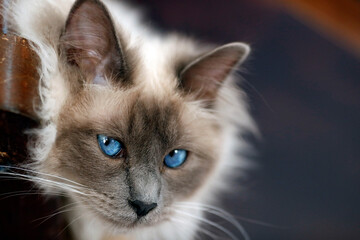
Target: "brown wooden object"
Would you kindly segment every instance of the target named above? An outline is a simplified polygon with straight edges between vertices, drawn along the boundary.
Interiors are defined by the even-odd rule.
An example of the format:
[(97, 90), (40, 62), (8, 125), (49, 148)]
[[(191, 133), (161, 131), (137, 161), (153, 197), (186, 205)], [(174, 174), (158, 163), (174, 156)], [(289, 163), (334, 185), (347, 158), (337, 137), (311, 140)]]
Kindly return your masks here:
[[(0, 79), (0, 125), (1, 129), (0, 150), (0, 163), (21, 162), (26, 158), (25, 146), (26, 144), (26, 138), (23, 133), (25, 129), (35, 126), (36, 115), (34, 111), (34, 104), (38, 97), (38, 84), (39, 78), (37, 70), (39, 58), (30, 47), (28, 41), (15, 35), (9, 33), (9, 28), (7, 20), (4, 16), (7, 16), (5, 5), (9, 4), (9, 0), (0, 0), (0, 10), (2, 14), (0, 14)], [(9, 122), (10, 118), (18, 124), (17, 126)], [(22, 121), (16, 121), (15, 118), (22, 118)], [(20, 114), (13, 117), (10, 113)]]
[(39, 64), (39, 58), (30, 47), (27, 40), (13, 34), (9, 30), (8, 21), (1, 16), (7, 16), (4, 6), (14, 0), (0, 0), (0, 31), (0, 138), (0, 223), (1, 235), (0, 239), (4, 240), (11, 239), (35, 239), (39, 240), (46, 239), (71, 239), (66, 228), (66, 222), (60, 215), (52, 218), (44, 222), (36, 220), (52, 214), (61, 204), (59, 199), (45, 200), (30, 182), (21, 180), (7, 179), (5, 174), (1, 174), (1, 172), (7, 169), (3, 165), (17, 165), (24, 162), (28, 159), (26, 150), (27, 138), (23, 131), (37, 126), (37, 118), (33, 107), (38, 99), (38, 91), (39, 77), (37, 69)]
[(353, 53), (360, 57), (360, 0), (281, 0), (283, 6), (290, 10), (293, 14), (304, 22), (333, 38), (336, 42), (342, 43)]
[[(26, 116), (36, 120), (36, 115), (34, 111), (34, 103), (38, 98), (38, 90), (37, 92), (39, 78), (37, 70), (39, 60), (37, 56), (30, 47), (27, 40), (11, 34), (6, 33), (8, 30), (7, 22), (5, 19), (1, 19), (0, 23), (0, 27), (2, 30), (0, 41), (0, 109), (6, 111), (12, 112)], [(4, 10), (3, 5), (6, 1), (2, 1), (0, 9)]]

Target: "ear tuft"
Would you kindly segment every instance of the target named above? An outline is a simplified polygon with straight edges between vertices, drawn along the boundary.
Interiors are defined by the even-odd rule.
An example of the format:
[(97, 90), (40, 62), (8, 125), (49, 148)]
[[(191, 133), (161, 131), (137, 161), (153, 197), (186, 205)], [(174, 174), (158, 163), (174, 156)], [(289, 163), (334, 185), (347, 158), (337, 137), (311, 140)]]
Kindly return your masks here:
[(219, 89), (221, 85), (226, 79), (246, 58), (250, 52), (250, 47), (243, 43), (230, 43), (217, 48), (214, 50), (198, 58), (186, 66), (180, 74), (180, 84), (185, 90), (196, 94), (199, 99), (208, 100), (215, 100)]
[(117, 38), (114, 26), (109, 13), (104, 5), (99, 0), (77, 0), (73, 6), (66, 22), (65, 30), (60, 40), (62, 50), (65, 52), (68, 62), (77, 66), (87, 80), (97, 84), (106, 84), (105, 76), (114, 75), (117, 77), (124, 77), (126, 72), (126, 66), (123, 54)]

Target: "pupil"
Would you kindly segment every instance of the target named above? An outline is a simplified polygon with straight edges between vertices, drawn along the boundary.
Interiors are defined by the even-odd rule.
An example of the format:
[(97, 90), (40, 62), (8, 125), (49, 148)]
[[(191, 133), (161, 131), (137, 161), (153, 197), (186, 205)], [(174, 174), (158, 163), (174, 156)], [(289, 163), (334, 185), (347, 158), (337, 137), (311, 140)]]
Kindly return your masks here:
[(175, 154), (175, 150), (174, 150), (170, 152), (169, 155), (171, 157), (173, 157)]
[(107, 137), (104, 141), (104, 145), (107, 146), (109, 145), (110, 141)]

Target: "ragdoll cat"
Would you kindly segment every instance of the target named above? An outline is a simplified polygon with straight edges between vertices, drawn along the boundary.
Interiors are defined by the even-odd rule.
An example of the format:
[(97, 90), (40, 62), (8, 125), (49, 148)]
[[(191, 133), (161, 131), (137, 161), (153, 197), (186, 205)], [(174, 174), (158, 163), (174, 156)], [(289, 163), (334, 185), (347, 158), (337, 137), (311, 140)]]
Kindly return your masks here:
[(46, 194), (66, 194), (68, 201), (68, 217), (74, 238), (82, 240), (114, 239), (173, 240), (190, 240), (196, 238), (205, 210), (219, 211), (209, 205), (213, 203), (218, 192), (228, 187), (230, 178), (244, 165), (244, 160), (234, 153), (246, 150), (246, 143), (238, 137), (242, 132), (255, 130), (247, 109), (246, 98), (243, 92), (236, 88), (234, 74), (249, 52), (247, 44), (235, 42), (218, 47), (200, 43), (177, 34), (163, 35), (141, 25), (138, 14), (125, 5), (115, 1), (85, 0), (15, 0), (8, 4), (7, 9), (15, 33), (29, 39), (41, 62), (40, 72), (41, 82), (39, 89), (41, 103), (36, 106), (42, 127), (32, 130), (33, 139), (29, 147), (34, 163), (30, 167), (35, 174), (32, 178)]

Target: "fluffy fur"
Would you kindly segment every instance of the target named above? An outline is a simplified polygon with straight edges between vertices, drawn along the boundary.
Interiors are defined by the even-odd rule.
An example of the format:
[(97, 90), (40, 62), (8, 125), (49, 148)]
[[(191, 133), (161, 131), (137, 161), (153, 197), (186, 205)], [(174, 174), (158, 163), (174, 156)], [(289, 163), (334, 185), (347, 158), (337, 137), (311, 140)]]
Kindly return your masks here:
[[(69, 201), (74, 207), (68, 215), (76, 239), (139, 239), (149, 240), (170, 239), (187, 240), (195, 238), (204, 210), (187, 206), (181, 202), (191, 202), (197, 204), (213, 204), (219, 191), (229, 188), (231, 179), (242, 174), (242, 169), (248, 166), (248, 162), (236, 153), (248, 151), (248, 145), (240, 136), (246, 132), (257, 132), (253, 122), (248, 113), (245, 94), (236, 87), (234, 74), (227, 75), (210, 107), (206, 106), (204, 99), (196, 97), (196, 93), (178, 92), (178, 77), (175, 70), (210, 52), (214, 48), (176, 34), (161, 35), (141, 24), (140, 15), (128, 6), (117, 1), (103, 1), (109, 10), (117, 33), (122, 43), (123, 51), (132, 56), (128, 66), (132, 68), (131, 87), (120, 88), (113, 84), (111, 76), (106, 78), (105, 86), (83, 81), (74, 81), (75, 76), (80, 79), (81, 72), (66, 63), (60, 36), (64, 33), (64, 28), (74, 0), (15, 0), (10, 3), (6, 11), (11, 20), (11, 31), (31, 41), (33, 48), (39, 56), (41, 64), (39, 70), (41, 78), (39, 86), (41, 101), (36, 107), (41, 123), (41, 128), (31, 130), (33, 139), (29, 147), (34, 164), (31, 168), (39, 173), (37, 177), (60, 183), (48, 184), (43, 181), (38, 181), (38, 185), (47, 193), (64, 192), (69, 196)], [(156, 213), (135, 226), (119, 227), (114, 215), (109, 216), (115, 223), (110, 221), (87, 209), (83, 195), (90, 195), (96, 203), (87, 203), (94, 208), (99, 204), (107, 205), (108, 199), (98, 193), (104, 186), (106, 176), (102, 176), (100, 182), (88, 183), (99, 176), (97, 169), (115, 168), (122, 169), (118, 162), (109, 162), (103, 161), (97, 151), (97, 146), (90, 143), (91, 136), (84, 133), (91, 130), (106, 131), (107, 127), (113, 129), (112, 134), (123, 135), (115, 129), (123, 129), (135, 121), (135, 128), (142, 129), (141, 133), (134, 133), (133, 138), (154, 140), (153, 136), (145, 136), (148, 131), (155, 131), (164, 126), (163, 132), (176, 131), (166, 142), (171, 142), (174, 136), (182, 136), (175, 141), (184, 145), (192, 143), (188, 148), (202, 156), (192, 160), (203, 165), (192, 168), (203, 169), (191, 174), (200, 175), (198, 183), (186, 182), (186, 177), (176, 176), (176, 172), (167, 172), (162, 174), (172, 174), (166, 186), (169, 195), (161, 197), (165, 211), (172, 206), (166, 218), (162, 218), (163, 212)], [(89, 142), (90, 149), (85, 150), (102, 161), (96, 167), (87, 166), (85, 160), (81, 168), (70, 161), (82, 161), (83, 155), (71, 152), (75, 141)], [(244, 50), (240, 63), (245, 59), (250, 51), (246, 44), (237, 43), (233, 45)], [(86, 191), (79, 186), (91, 184), (92, 191)], [(116, 187), (109, 186), (108, 193), (112, 193)], [(77, 169), (78, 176), (68, 169)], [(150, 119), (150, 125), (143, 122), (146, 118)], [(150, 189), (154, 186), (150, 184), (142, 188)], [(133, 143), (135, 149), (140, 140)], [(168, 119), (168, 115), (173, 117), (173, 121)], [(190, 189), (187, 191), (170, 189)], [(135, 169), (133, 175), (140, 171)], [(175, 196), (174, 192), (182, 193)], [(240, 64), (234, 64), (235, 69)], [(81, 172), (84, 167), (87, 172)]]

